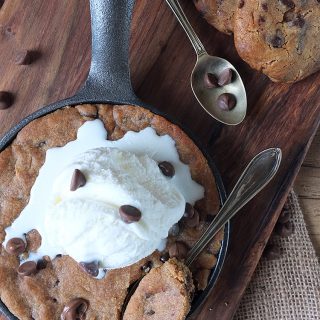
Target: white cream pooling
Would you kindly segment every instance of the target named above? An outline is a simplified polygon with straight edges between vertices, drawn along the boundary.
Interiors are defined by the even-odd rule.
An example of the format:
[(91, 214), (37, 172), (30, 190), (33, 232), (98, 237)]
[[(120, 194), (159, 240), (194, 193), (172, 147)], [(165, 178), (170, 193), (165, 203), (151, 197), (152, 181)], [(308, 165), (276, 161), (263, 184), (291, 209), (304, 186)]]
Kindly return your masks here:
[[(6, 237), (5, 242), (14, 237), (23, 237), (23, 234), (33, 229), (37, 229), (42, 237), (42, 244), (36, 253), (31, 253), (29, 259), (39, 259), (44, 255), (49, 255), (52, 259), (57, 254), (67, 254), (66, 248), (62, 248), (59, 239), (54, 239), (54, 235), (59, 235), (57, 231), (63, 222), (70, 219), (69, 224), (83, 218), (81, 227), (88, 223), (86, 215), (79, 212), (81, 208), (93, 213), (97, 213), (95, 217), (96, 223), (91, 225), (90, 241), (85, 242), (85, 237), (74, 247), (70, 249), (73, 253), (67, 252), (78, 261), (88, 261), (99, 260), (104, 267), (112, 268), (125, 266), (135, 262), (154, 251), (166, 236), (170, 226), (181, 218), (185, 202), (193, 203), (204, 196), (204, 189), (191, 179), (189, 167), (181, 162), (173, 139), (168, 135), (158, 136), (153, 128), (149, 127), (139, 132), (128, 132), (122, 139), (115, 141), (106, 141), (107, 133), (102, 122), (98, 120), (85, 122), (79, 129), (76, 140), (68, 143), (64, 147), (49, 149), (46, 155), (46, 160), (39, 173), (31, 192), (29, 203), (10, 227), (6, 229)], [(152, 168), (152, 162), (148, 161), (149, 157), (157, 162), (168, 161), (174, 165), (176, 173), (173, 178), (159, 177), (171, 185), (171, 190), (175, 190), (182, 195), (184, 199), (179, 199), (179, 195), (171, 208), (178, 209), (178, 215), (168, 221), (171, 225), (152, 229), (156, 235), (151, 235), (142, 228), (143, 222), (124, 226), (133, 229), (140, 229), (135, 231), (144, 242), (144, 256), (135, 253), (132, 246), (139, 244), (130, 244), (135, 240), (120, 233), (116, 233), (121, 242), (121, 251), (115, 252), (111, 242), (109, 249), (105, 248), (105, 256), (108, 256), (108, 250), (113, 250), (114, 261), (103, 260), (101, 252), (95, 251), (95, 239), (99, 239), (99, 233), (103, 233), (103, 227), (94, 230), (94, 226), (99, 225), (106, 211), (115, 217), (118, 209), (107, 204), (93, 199), (96, 203), (81, 204), (82, 198), (86, 196), (84, 187), (71, 194), (68, 189), (71, 174), (75, 165), (80, 169), (82, 163), (77, 163), (80, 155), (87, 151), (96, 148), (116, 148), (125, 152), (131, 152), (139, 159), (143, 159), (148, 162), (147, 168)], [(56, 209), (49, 205), (61, 190), (59, 197), (66, 197), (68, 203), (63, 206), (70, 208), (78, 208), (79, 215), (71, 213), (73, 209), (68, 210), (68, 218), (62, 214), (66, 208), (57, 210), (60, 204), (56, 204)], [(45, 219), (46, 211), (58, 219)], [(94, 160), (94, 155), (89, 153), (89, 163)], [(51, 234), (50, 239), (46, 239), (46, 230)], [(133, 253), (128, 255), (125, 243), (130, 243), (127, 250)], [(50, 226), (55, 229), (53, 233), (50, 232)], [(131, 194), (124, 191), (123, 196)], [(123, 200), (118, 199), (117, 206)], [(106, 247), (106, 242), (101, 247)], [(122, 229), (116, 228), (117, 232)], [(136, 203), (138, 208), (140, 203)], [(81, 244), (82, 249), (78, 249)], [(114, 265), (106, 265), (110, 263)]]

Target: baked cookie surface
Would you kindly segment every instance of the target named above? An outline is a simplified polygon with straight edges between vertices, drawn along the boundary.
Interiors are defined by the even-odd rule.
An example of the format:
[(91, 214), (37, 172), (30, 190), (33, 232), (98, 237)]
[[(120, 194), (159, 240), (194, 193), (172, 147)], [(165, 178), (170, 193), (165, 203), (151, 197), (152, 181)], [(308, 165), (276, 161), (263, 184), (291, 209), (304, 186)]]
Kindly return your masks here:
[[(192, 245), (203, 231), (219, 208), (219, 199), (213, 175), (205, 157), (185, 133), (175, 125), (143, 108), (128, 106), (96, 105), (83, 105), (72, 107), (66, 107), (33, 121), (21, 130), (12, 144), (0, 153), (0, 243), (4, 241), (6, 227), (10, 226), (28, 202), (31, 188), (45, 159), (46, 149), (62, 146), (76, 138), (78, 128), (86, 121), (98, 118), (103, 121), (110, 140), (120, 139), (127, 131), (139, 131), (151, 125), (159, 135), (168, 134), (175, 140), (180, 159), (190, 167), (192, 178), (205, 187), (205, 197), (195, 205), (199, 218), (198, 223), (182, 221), (179, 233), (169, 237), (168, 246), (178, 240), (188, 247)], [(76, 261), (67, 256), (58, 256), (52, 260), (45, 256), (42, 265), (34, 275), (22, 276), (18, 274), (19, 260), (16, 256), (8, 254), (1, 245), (0, 264), (0, 296), (11, 312), (21, 319), (37, 319), (46, 320), (59, 319), (66, 305), (76, 305), (82, 301), (81, 309), (86, 304), (85, 319), (119, 319), (121, 308), (129, 286), (144, 273), (144, 265), (155, 267), (160, 266), (164, 263), (160, 260), (162, 253), (157, 252), (129, 267), (109, 271), (104, 279), (100, 280), (93, 278), (84, 272)], [(204, 253), (210, 257), (209, 262), (202, 257), (199, 265), (194, 266), (194, 274), (206, 274), (206, 270), (214, 266), (224, 232), (220, 232)], [(38, 239), (30, 234), (27, 238), (28, 249), (38, 247)]]
[(238, 4), (238, 0), (194, 0), (195, 5), (199, 11), (203, 14), (204, 17), (208, 22), (210, 24), (220, 31), (230, 35), (233, 31), (234, 25), (234, 18), (236, 10)]
[(293, 82), (300, 80), (320, 69), (320, 3), (316, 0), (307, 0), (303, 1), (297, 0), (244, 0), (242, 5), (237, 7), (234, 23), (234, 38), (236, 47), (239, 54), (250, 66), (265, 73), (272, 81)]
[(131, 298), (124, 314), (123, 320), (150, 320), (154, 319), (161, 320), (184, 320), (190, 309), (190, 303), (194, 288), (191, 274), (187, 267), (175, 259), (170, 259), (161, 266), (153, 269), (142, 279), (137, 289)]

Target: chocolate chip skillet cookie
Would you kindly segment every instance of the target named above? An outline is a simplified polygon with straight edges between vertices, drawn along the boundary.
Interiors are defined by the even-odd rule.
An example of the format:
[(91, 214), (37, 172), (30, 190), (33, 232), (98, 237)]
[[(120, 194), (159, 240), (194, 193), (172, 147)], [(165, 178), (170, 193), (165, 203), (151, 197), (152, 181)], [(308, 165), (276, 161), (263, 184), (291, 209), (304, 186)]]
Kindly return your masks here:
[[(122, 306), (130, 284), (144, 274), (150, 272), (162, 275), (167, 286), (162, 287), (169, 292), (162, 294), (159, 304), (179, 290), (184, 306), (172, 319), (183, 319), (189, 310), (194, 288), (200, 290), (206, 287), (210, 270), (215, 264), (223, 235), (221, 231), (191, 268), (192, 273), (181, 263), (187, 251), (199, 237), (218, 210), (219, 200), (213, 175), (204, 156), (189, 138), (176, 126), (164, 119), (142, 108), (129, 106), (93, 105), (83, 105), (74, 107), (67, 107), (33, 121), (22, 129), (12, 144), (0, 153), (0, 240), (2, 244), (0, 258), (0, 298), (18, 319), (49, 319), (119, 319)], [(92, 134), (81, 135), (81, 129), (96, 122), (100, 130), (107, 130), (109, 143), (117, 143), (128, 134), (132, 136), (149, 128), (154, 129), (158, 137), (167, 135), (173, 139), (181, 162), (188, 165), (193, 180), (204, 188), (204, 197), (192, 205), (188, 202), (184, 206), (181, 219), (171, 227), (165, 246), (130, 265), (119, 268), (103, 270), (104, 276), (99, 278), (101, 267), (96, 260), (78, 261), (63, 252), (59, 252), (53, 257), (49, 254), (36, 259), (48, 236), (43, 231), (30, 229), (37, 217), (27, 220), (22, 226), (24, 232), (23, 236), (6, 239), (8, 228), (21, 218), (21, 213), (29, 205), (32, 198), (31, 190), (42, 173), (51, 151), (64, 148), (72, 142), (82, 138), (87, 143), (94, 143)], [(82, 201), (82, 192), (87, 192), (99, 177), (90, 176), (91, 172), (80, 166), (79, 157), (75, 160), (81, 171), (74, 170), (72, 179), (67, 176), (68, 189), (63, 187), (57, 190), (60, 196), (54, 199), (53, 206), (61, 209), (51, 211), (49, 223), (43, 230), (48, 230), (51, 238), (62, 248), (72, 249), (68, 244), (69, 238), (87, 217), (99, 211), (99, 206), (92, 207), (92, 200), (82, 206), (74, 213), (69, 210), (78, 200)], [(144, 212), (121, 206), (115, 214), (123, 228), (137, 228), (139, 224), (143, 227)], [(100, 232), (95, 240), (94, 228), (100, 228), (104, 220), (100, 220), (99, 224), (80, 232), (74, 241), (81, 245), (84, 239), (90, 239), (90, 250), (100, 243), (105, 235)], [(178, 171), (174, 172), (170, 163), (160, 162), (158, 170), (169, 182)], [(153, 313), (153, 319), (161, 319), (162, 306), (148, 302), (145, 307), (152, 307), (152, 310), (140, 308), (139, 312)], [(39, 212), (45, 209), (41, 204), (50, 192), (46, 188), (41, 190), (43, 197), (40, 202)], [(117, 166), (128, 158), (120, 158), (125, 152), (116, 152), (119, 161), (111, 164)], [(90, 162), (90, 155), (85, 154), (85, 158), (93, 172), (96, 167), (95, 162)], [(139, 175), (139, 179), (148, 182), (148, 175)], [(63, 218), (60, 224), (55, 220), (50, 220), (54, 216)], [(58, 186), (63, 186), (65, 176), (61, 176)], [(88, 254), (77, 249), (76, 254)], [(140, 161), (143, 165), (147, 160), (141, 157)], [(129, 247), (135, 243), (123, 243)], [(114, 258), (118, 258), (117, 252), (113, 252)], [(120, 243), (124, 239), (118, 235)], [(81, 200), (75, 198), (78, 193)], [(144, 291), (142, 287), (137, 293)], [(124, 162), (126, 167), (130, 163)]]

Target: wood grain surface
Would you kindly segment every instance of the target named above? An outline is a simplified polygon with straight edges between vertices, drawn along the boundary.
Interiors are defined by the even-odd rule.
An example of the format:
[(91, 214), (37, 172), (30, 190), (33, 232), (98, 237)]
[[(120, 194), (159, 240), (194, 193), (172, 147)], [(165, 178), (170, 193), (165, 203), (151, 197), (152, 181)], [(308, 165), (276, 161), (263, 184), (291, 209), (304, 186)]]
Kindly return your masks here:
[(318, 129), (301, 169), (295, 182), (294, 189), (298, 195), (301, 207), (303, 211), (308, 231), (316, 251), (318, 257), (320, 258), (320, 130)]
[[(190, 20), (210, 53), (229, 59), (239, 70), (244, 80), (248, 95), (248, 113), (244, 123), (234, 127), (226, 127), (211, 119), (199, 106), (191, 92), (189, 79), (195, 60), (192, 47), (163, 0), (138, 0), (136, 6), (133, 19), (130, 58), (133, 85), (141, 98), (183, 123), (201, 139), (213, 156), (220, 171), (227, 190), (230, 191), (241, 172), (252, 157), (265, 148), (280, 147), (283, 152), (283, 162), (277, 176), (267, 188), (244, 208), (233, 221), (230, 247), (220, 279), (197, 317), (198, 320), (213, 319), (231, 319), (236, 309), (242, 294), (255, 268), (276, 221), (287, 194), (297, 174), (320, 120), (320, 74), (314, 74), (307, 79), (293, 85), (272, 83), (263, 75), (249, 68), (239, 57), (234, 48), (232, 38), (218, 32), (208, 25), (196, 11), (191, 0), (181, 1)], [(13, 91), (16, 103), (9, 109), (0, 111), (0, 135), (24, 117), (44, 105), (71, 95), (81, 86), (88, 72), (90, 60), (90, 31), (89, 6), (87, 0), (32, 0), (26, 1), (6, 0), (0, 12), (0, 90)], [(22, 49), (39, 50), (39, 58), (29, 66), (14, 65), (15, 53)]]

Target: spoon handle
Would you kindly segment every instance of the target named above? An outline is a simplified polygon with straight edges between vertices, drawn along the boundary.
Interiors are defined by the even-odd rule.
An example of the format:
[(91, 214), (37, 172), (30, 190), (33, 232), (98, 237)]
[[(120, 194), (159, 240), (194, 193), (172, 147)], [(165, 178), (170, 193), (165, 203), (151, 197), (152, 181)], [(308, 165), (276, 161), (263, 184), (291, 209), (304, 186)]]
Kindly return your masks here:
[(205, 49), (202, 43), (195, 32), (185, 14), (178, 0), (166, 0), (167, 3), (170, 8), (185, 31), (193, 46), (195, 50), (198, 57), (204, 54), (207, 54)]
[(274, 176), (280, 166), (282, 154), (280, 148), (272, 148), (263, 151), (253, 158), (244, 171), (224, 204), (205, 232), (192, 248), (189, 252), (185, 263), (189, 267), (196, 258), (208, 244), (217, 233), (225, 224), (229, 220), (267, 184)]

